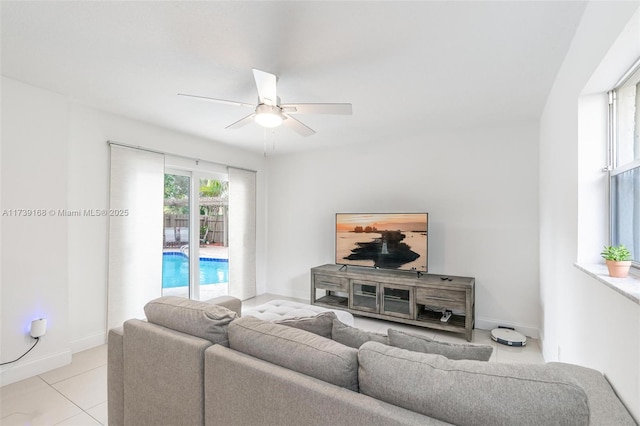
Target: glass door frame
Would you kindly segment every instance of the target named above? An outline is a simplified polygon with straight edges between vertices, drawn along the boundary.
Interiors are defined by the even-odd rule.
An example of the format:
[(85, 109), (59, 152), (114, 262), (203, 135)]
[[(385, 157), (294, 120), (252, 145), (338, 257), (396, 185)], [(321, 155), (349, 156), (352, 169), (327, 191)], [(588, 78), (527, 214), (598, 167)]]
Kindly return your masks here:
[[(204, 170), (190, 170), (185, 168), (166, 166), (164, 173), (168, 174), (184, 176), (189, 178), (189, 236), (188, 252), (189, 262), (189, 273), (188, 298), (195, 300), (200, 300), (200, 213), (200, 183), (202, 179), (218, 179), (223, 180), (224, 173), (217, 171), (202, 169)], [(226, 229), (223, 233), (227, 234)]]
[[(351, 280), (349, 288), (349, 308), (351, 309), (365, 311), (375, 313), (379, 313), (380, 307), (379, 298), (380, 294), (380, 288), (379, 283), (374, 281), (356, 280)], [(357, 299), (357, 295), (356, 286), (365, 286), (372, 287), (375, 291), (375, 306), (373, 307), (358, 303)]]
[[(349, 308), (355, 310), (365, 311), (378, 314), (410, 319), (415, 319), (415, 299), (414, 288), (410, 286), (399, 284), (382, 283), (381, 282), (352, 279), (349, 288)], [(385, 289), (407, 292), (408, 297), (407, 304), (409, 313), (400, 312), (392, 310), (385, 309)], [(369, 286), (374, 290), (375, 298), (375, 307), (367, 306), (366, 304), (358, 303), (356, 286)]]
[(200, 177), (198, 172), (194, 171), (188, 171), (191, 178), (190, 182), (189, 217), (189, 272), (189, 298), (193, 300), (200, 300), (200, 276), (199, 231), (200, 227), (199, 200)]
[[(199, 179), (193, 171), (167, 167), (165, 167), (164, 174), (189, 177), (189, 200), (188, 204), (189, 210), (189, 222), (188, 231), (189, 239), (187, 255), (188, 255), (189, 275), (187, 298), (195, 300), (199, 300), (199, 244), (193, 244), (196, 228), (194, 224), (199, 222), (198, 197), (199, 199), (199, 186), (194, 184), (195, 179)], [(199, 235), (197, 235), (198, 240), (199, 242)]]
[[(415, 306), (414, 289), (413, 287), (399, 284), (380, 283), (380, 287), (378, 291), (381, 300), (380, 309), (380, 313), (386, 315), (410, 319), (415, 319)], [(385, 306), (386, 294), (385, 289), (393, 290), (406, 291), (408, 295), (407, 305), (409, 312), (405, 313), (386, 309)]]

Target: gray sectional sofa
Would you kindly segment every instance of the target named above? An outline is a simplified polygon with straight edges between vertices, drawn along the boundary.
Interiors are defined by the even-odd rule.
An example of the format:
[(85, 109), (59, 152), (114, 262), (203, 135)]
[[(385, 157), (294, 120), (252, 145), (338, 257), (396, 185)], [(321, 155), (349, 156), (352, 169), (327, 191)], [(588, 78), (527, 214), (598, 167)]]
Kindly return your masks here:
[(559, 363), (539, 365), (507, 364), (479, 361), (487, 358), (487, 348), (475, 345), (440, 344), (417, 336), (390, 331), (388, 337), (342, 325), (331, 312), (316, 317), (275, 323), (248, 316), (240, 318), (240, 301), (228, 297), (199, 302), (173, 297), (165, 297), (149, 302), (145, 308), (147, 321), (130, 319), (120, 328), (110, 330), (108, 346), (108, 413), (110, 425), (382, 425), (636, 425), (634, 421), (601, 373), (584, 367)]

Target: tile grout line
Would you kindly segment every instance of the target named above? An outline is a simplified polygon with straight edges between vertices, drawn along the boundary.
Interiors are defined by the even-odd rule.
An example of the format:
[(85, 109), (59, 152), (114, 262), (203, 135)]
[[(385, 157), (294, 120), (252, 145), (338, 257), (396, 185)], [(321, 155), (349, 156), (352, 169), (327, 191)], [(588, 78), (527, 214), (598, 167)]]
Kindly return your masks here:
[[(102, 425), (103, 424), (88, 413), (81, 407), (57, 389), (51, 385), (47, 383), (50, 388), (56, 392), (75, 406), (83, 413), (84, 413), (96, 421), (97, 423)], [(72, 418), (76, 416), (81, 413), (78, 413), (74, 415), (61, 420), (61, 421), (54, 424), (53, 426), (57, 425)]]
[[(66, 396), (59, 391), (52, 385), (47, 382), (46, 382), (49, 387), (54, 391), (56, 392), (68, 401), (75, 406), (82, 412), (84, 412), (84, 410), (74, 402), (72, 401)], [(61, 424), (60, 423), (70, 419), (78, 415), (79, 413), (64, 419), (59, 422), (55, 423), (57, 424)]]
[[(102, 423), (96, 418), (87, 411), (83, 410), (87, 415), (93, 419), (99, 424), (104, 426), (103, 423)], [(93, 407), (90, 408), (93, 408), (98, 407), (96, 406), (103, 404), (101, 403)]]
[(102, 367), (107, 366), (107, 365), (106, 361), (105, 363), (73, 375), (57, 381), (52, 383), (50, 383), (40, 375), (36, 375), (42, 380), (48, 385), (52, 386), (79, 376), (87, 373)]
[[(71, 403), (78, 408), (84, 413), (96, 421), (97, 423), (103, 425), (100, 421), (90, 414), (85, 410), (56, 388), (53, 386), (63, 382), (77, 377), (83, 374), (85, 374), (103, 367), (108, 365), (106, 362), (97, 366), (73, 375), (57, 381), (51, 384), (40, 375), (36, 376), (39, 378), (49, 387)], [(64, 419), (55, 424), (59, 424), (76, 416), (81, 413), (79, 413)], [(89, 408), (94, 408), (101, 404), (107, 401), (103, 401)]]

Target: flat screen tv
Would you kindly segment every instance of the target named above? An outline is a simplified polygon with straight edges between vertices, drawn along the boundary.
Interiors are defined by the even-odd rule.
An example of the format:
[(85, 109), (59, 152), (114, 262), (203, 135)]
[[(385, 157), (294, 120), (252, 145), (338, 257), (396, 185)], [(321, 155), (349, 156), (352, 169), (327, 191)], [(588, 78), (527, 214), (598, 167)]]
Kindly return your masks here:
[(424, 272), (428, 272), (428, 213), (336, 213), (336, 264)]

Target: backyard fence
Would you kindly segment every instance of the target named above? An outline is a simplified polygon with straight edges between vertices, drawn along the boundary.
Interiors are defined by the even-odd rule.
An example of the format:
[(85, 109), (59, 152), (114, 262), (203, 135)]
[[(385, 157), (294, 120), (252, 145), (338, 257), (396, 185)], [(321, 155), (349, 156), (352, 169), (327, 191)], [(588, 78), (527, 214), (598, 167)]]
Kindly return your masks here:
[[(200, 215), (199, 226), (200, 231), (199, 235), (201, 243), (208, 243), (219, 244), (227, 246), (227, 235), (226, 231), (227, 227), (227, 216), (223, 210), (222, 214), (211, 216)], [(189, 215), (181, 214), (164, 214), (164, 247), (188, 244)]]

